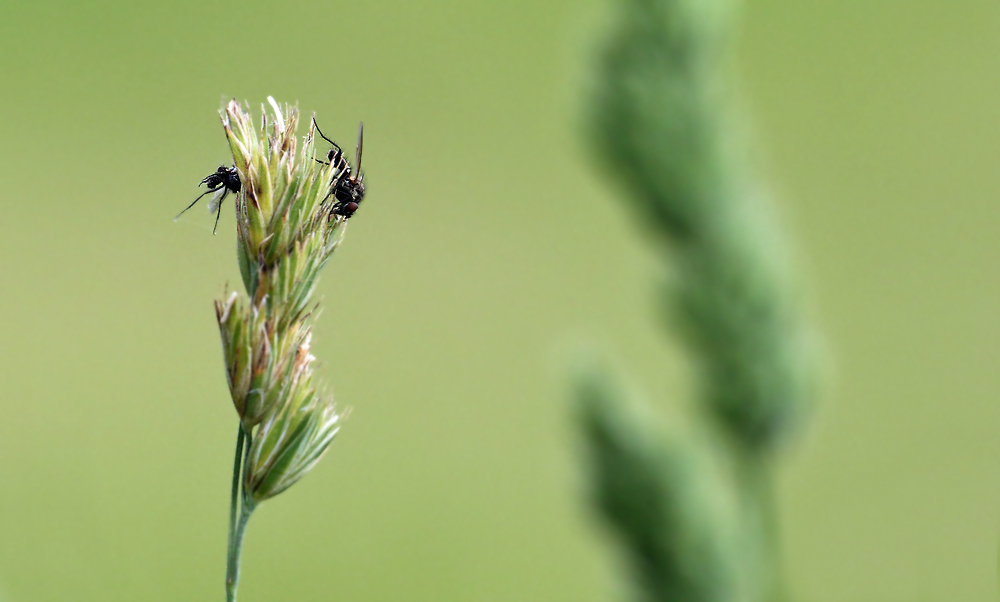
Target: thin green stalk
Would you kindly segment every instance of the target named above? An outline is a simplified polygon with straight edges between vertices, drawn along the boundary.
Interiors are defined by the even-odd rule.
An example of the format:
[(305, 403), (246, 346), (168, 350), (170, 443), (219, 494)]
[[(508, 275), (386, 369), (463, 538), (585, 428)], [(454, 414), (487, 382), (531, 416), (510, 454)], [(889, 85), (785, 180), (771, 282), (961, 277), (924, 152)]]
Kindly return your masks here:
[(238, 567), (234, 567), (234, 549), (237, 537), (237, 516), (240, 504), (240, 485), (242, 477), (245, 432), (241, 421), (238, 430), (232, 481), (229, 532), (227, 551), (227, 560), (226, 583), (227, 601), (232, 602), (235, 598), (236, 579), (238, 578)]
[(240, 482), (242, 464), (241, 463), (243, 454), (244, 432), (242, 422), (240, 422), (238, 429), (232, 481), (230, 515), (228, 541), (228, 548), (232, 547), (236, 524), (238, 510)]
[(252, 506), (244, 505), (240, 513), (239, 521), (235, 530), (233, 543), (230, 553), (230, 568), (227, 574), (226, 593), (227, 591), (227, 602), (235, 602), (239, 578), (240, 566), (240, 559), (243, 540), (247, 524), (253, 510)]
[(756, 562), (759, 594), (762, 602), (785, 602), (789, 598), (784, 585), (781, 557), (779, 523), (775, 498), (774, 471), (769, 462), (758, 457), (746, 459), (740, 466), (737, 476), (739, 487), (738, 495), (742, 496), (743, 515), (748, 534), (748, 545), (753, 546), (750, 550), (750, 557)]
[[(246, 475), (249, 469), (249, 455), (252, 442), (252, 433), (246, 432), (241, 423), (237, 444), (236, 462), (234, 468), (234, 483), (231, 511), (231, 530), (227, 561), (226, 594), (227, 602), (235, 602), (239, 578), (241, 550), (247, 524), (254, 507), (253, 501), (249, 497), (244, 489), (242, 496), (238, 495), (240, 481), (245, 481)], [(236, 520), (236, 506), (240, 497), (242, 497), (239, 513), (239, 521)], [(243, 445), (243, 465), (240, 471), (240, 449)]]

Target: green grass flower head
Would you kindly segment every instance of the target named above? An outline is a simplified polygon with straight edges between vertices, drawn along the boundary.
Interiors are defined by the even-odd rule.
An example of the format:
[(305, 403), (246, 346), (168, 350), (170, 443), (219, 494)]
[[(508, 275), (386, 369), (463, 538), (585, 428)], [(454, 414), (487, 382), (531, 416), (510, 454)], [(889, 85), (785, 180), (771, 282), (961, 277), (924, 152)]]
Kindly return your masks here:
[[(270, 112), (263, 106), (260, 122), (256, 127), (248, 111), (233, 100), (220, 113), (240, 182), (236, 201), (237, 255), (245, 292), (224, 292), (215, 304), (230, 392), (239, 420), (232, 488), (229, 547), (226, 584), (227, 601), (235, 601), (243, 537), (249, 517), (259, 503), (286, 490), (316, 465), (328, 448), (343, 420), (330, 394), (317, 384), (313, 371), (314, 356), (310, 352), (312, 322), (318, 314), (318, 305), (311, 299), (319, 274), (340, 242), (347, 223), (364, 194), (360, 171), (353, 175), (346, 160), (321, 161), (316, 156), (314, 119), (302, 139), (297, 138), (298, 110), (268, 97)], [(349, 205), (334, 193), (342, 189), (353, 193)]]
[(220, 114), (242, 184), (236, 203), (239, 262), (247, 296), (233, 292), (215, 302), (231, 394), (245, 432), (251, 441), (243, 478), (244, 495), (255, 503), (280, 493), (311, 469), (323, 454), (341, 425), (331, 396), (322, 394), (314, 382), (310, 352), (311, 320), (316, 310), (309, 302), (319, 274), (340, 241), (347, 219), (331, 212), (336, 201), (328, 192), (341, 174), (336, 166), (317, 162), (312, 121), (300, 149), (296, 135), (299, 114), (295, 107), (281, 106), (269, 97), (271, 112), (263, 111), (258, 129), (247, 111), (233, 100)]

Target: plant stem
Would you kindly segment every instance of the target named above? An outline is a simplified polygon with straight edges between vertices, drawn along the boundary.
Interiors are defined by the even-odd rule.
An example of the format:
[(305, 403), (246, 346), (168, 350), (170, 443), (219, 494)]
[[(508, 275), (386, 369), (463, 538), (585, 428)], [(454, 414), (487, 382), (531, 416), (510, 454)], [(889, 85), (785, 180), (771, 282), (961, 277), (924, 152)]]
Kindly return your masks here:
[(780, 547), (779, 526), (777, 518), (772, 466), (764, 458), (744, 459), (740, 476), (746, 524), (749, 530), (750, 545), (754, 546), (751, 557), (757, 558), (760, 594), (758, 599), (764, 602), (785, 602), (788, 598), (783, 581)]
[[(226, 602), (235, 602), (239, 578), (240, 560), (243, 540), (247, 524), (254, 507), (253, 502), (247, 498), (245, 489), (242, 496), (239, 495), (241, 481), (245, 481), (252, 438), (251, 433), (245, 431), (241, 423), (237, 441), (231, 502), (230, 535), (228, 550), (226, 584)], [(236, 518), (237, 505), (241, 497), (242, 499), (240, 506), (238, 522)], [(242, 453), (242, 468), (241, 465), (241, 451)]]
[(239, 521), (236, 527), (234, 535), (233, 544), (230, 549), (230, 559), (226, 582), (227, 602), (235, 602), (236, 598), (236, 592), (239, 579), (240, 561), (243, 539), (248, 521), (252, 512), (252, 506), (244, 505), (240, 513)]
[(238, 430), (232, 481), (230, 514), (228, 544), (228, 546), (231, 550), (236, 525), (239, 497), (239, 491), (241, 471), (241, 462), (243, 454), (244, 432), (242, 422), (239, 423)]

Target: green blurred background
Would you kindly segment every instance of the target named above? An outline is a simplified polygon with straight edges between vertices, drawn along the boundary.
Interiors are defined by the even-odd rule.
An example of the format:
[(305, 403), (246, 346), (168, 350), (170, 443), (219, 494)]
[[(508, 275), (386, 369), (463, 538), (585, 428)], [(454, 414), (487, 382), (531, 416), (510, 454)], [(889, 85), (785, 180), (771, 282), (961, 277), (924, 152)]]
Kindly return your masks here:
[[(195, 196), (199, 180), (229, 159), (216, 111), (230, 96), (260, 104), (269, 94), (317, 113), (325, 130), (351, 147), (358, 120), (365, 120), (367, 200), (319, 286), (325, 304), (313, 350), (352, 417), (318, 470), (255, 514), (247, 536), (240, 601), (313, 600), (610, 601), (621, 591), (614, 555), (583, 503), (567, 397), (569, 360), (579, 341), (601, 345), (653, 399), (678, 399), (663, 415), (684, 416), (683, 350), (667, 345), (653, 314), (655, 266), (628, 213), (582, 150), (579, 118), (586, 75), (609, 10), (606, 0), (490, 3), (386, 0), (377, 2), (4, 2), (0, 8), (2, 270), (0, 274), (0, 597), (7, 602), (82, 600), (222, 600), (234, 412), (228, 399), (211, 301), (227, 282), (238, 287), (231, 202), (215, 237), (204, 209), (171, 220)], [(825, 393), (814, 426), (792, 449), (780, 474), (787, 576), (798, 601), (994, 600), (998, 517), (1000, 286), (995, 275), (1000, 229), (1000, 4), (993, 2), (752, 0), (745, 7), (737, 65), (766, 169), (776, 188), (816, 323), (826, 339)]]

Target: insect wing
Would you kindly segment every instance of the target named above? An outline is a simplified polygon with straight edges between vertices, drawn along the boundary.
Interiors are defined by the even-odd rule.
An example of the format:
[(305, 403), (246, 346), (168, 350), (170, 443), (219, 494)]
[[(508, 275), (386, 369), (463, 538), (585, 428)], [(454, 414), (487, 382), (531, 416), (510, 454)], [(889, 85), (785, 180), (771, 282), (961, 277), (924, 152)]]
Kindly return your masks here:
[(360, 175), (361, 159), (363, 146), (363, 121), (359, 125), (358, 140), (356, 150), (356, 154), (357, 166), (355, 172), (357, 175), (354, 177), (359, 177)]
[(208, 209), (209, 213), (216, 213), (219, 209), (221, 201), (224, 196), (224, 192), (223, 194), (216, 193), (210, 200), (207, 204)]

